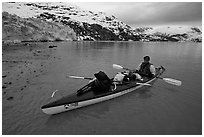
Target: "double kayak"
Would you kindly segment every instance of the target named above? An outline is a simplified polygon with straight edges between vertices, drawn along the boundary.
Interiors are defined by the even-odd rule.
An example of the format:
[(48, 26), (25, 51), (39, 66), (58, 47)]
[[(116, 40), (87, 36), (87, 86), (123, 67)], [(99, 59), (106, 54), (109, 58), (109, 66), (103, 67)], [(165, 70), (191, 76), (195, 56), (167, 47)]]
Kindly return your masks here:
[[(83, 107), (101, 102), (115, 98), (131, 92), (143, 87), (144, 86), (149, 86), (152, 82), (161, 77), (160, 77), (165, 70), (165, 68), (161, 66), (156, 68), (156, 74), (154, 77), (150, 78), (144, 77), (142, 81), (140, 80), (132, 80), (120, 83), (114, 82), (107, 87), (109, 88), (104, 88), (104, 89), (99, 87), (98, 92), (95, 87), (96, 80), (93, 80), (89, 83), (80, 89), (75, 93), (66, 96), (61, 98), (61, 99), (54, 101), (42, 106), (41, 108), (44, 113), (49, 114), (56, 114)], [(111, 82), (114, 79), (110, 79)], [(104, 90), (99, 90), (102, 89)]]

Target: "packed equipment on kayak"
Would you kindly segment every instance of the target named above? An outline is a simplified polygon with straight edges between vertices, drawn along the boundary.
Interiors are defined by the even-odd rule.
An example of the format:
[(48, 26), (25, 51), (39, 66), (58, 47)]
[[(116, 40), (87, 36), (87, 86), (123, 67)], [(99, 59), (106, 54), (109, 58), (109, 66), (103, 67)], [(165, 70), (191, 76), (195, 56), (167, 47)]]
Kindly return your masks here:
[(95, 78), (96, 78), (93, 84), (92, 85), (92, 90), (97, 93), (98, 92), (105, 92), (109, 91), (111, 84), (112, 83), (108, 76), (102, 71), (98, 71), (100, 72), (94, 74)]

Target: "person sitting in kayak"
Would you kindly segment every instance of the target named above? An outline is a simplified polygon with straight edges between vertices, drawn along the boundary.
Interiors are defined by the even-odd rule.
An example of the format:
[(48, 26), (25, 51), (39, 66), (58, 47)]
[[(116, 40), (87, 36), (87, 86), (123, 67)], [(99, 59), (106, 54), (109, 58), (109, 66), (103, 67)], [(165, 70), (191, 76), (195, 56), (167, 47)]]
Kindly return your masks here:
[(150, 78), (154, 76), (155, 76), (155, 72), (156, 72), (155, 68), (151, 62), (150, 64), (150, 57), (149, 56), (145, 56), (143, 59), (145, 60), (140, 64), (136, 70), (136, 74), (137, 73), (143, 77), (147, 77)]

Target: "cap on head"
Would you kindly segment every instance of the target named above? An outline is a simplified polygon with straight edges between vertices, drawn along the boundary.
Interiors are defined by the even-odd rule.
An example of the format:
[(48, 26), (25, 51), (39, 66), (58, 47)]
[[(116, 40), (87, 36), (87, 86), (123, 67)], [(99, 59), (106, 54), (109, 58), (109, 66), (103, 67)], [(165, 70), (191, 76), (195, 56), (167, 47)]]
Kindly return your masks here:
[(150, 57), (148, 56), (146, 56), (142, 59), (144, 59), (144, 61), (150, 61)]

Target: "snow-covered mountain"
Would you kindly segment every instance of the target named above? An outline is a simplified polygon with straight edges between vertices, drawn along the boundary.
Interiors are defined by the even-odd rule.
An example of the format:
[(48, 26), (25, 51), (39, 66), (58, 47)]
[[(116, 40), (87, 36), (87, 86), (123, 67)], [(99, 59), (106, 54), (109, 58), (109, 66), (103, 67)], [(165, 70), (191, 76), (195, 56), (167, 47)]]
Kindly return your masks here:
[(184, 26), (186, 25), (180, 26), (182, 25), (178, 26), (173, 25), (175, 26), (162, 26), (151, 28), (152, 27), (146, 28), (141, 30), (144, 30), (141, 32), (143, 36), (143, 40), (146, 41), (188, 41), (201, 42), (202, 40), (202, 33), (200, 28), (196, 27)]
[[(72, 29), (77, 37), (72, 40), (115, 40), (119, 41), (122, 40), (129, 41), (127, 40), (140, 41), (184, 41), (188, 40), (193, 41), (202, 41), (201, 33), (200, 29), (196, 27), (191, 27), (180, 29), (181, 33), (169, 33), (173, 29), (168, 28), (164, 32), (164, 29), (154, 28), (149, 27), (145, 28), (139, 28), (133, 29), (128, 25), (119, 20), (113, 15), (108, 15), (102, 12), (95, 13), (91, 11), (86, 11), (75, 5), (67, 3), (60, 3), (62, 2), (57, 3), (55, 2), (41, 3), (9, 2), (3, 2), (2, 5), (3, 12), (7, 12), (10, 14), (14, 14), (24, 19), (29, 19), (33, 18), (41, 20), (50, 23), (61, 24)], [(177, 31), (172, 31), (175, 32)]]

